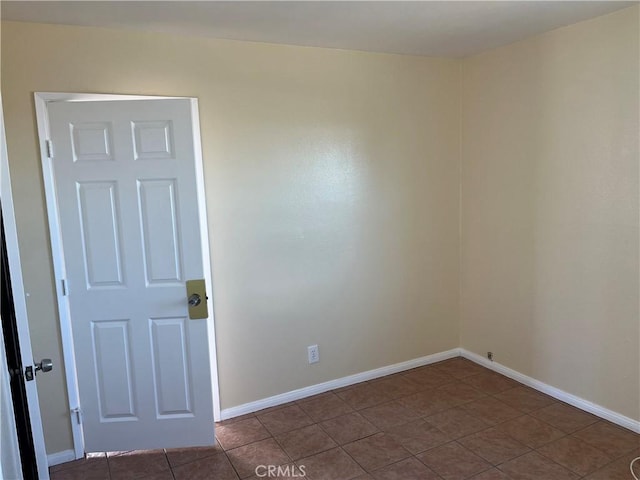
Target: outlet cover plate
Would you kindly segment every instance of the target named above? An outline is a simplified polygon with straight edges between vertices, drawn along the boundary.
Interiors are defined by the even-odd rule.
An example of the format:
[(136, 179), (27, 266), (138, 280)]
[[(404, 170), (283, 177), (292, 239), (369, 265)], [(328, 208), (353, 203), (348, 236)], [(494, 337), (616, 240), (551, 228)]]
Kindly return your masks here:
[(311, 364), (319, 362), (319, 352), (318, 345), (310, 345), (312, 346), (308, 346), (308, 360), (309, 364)]

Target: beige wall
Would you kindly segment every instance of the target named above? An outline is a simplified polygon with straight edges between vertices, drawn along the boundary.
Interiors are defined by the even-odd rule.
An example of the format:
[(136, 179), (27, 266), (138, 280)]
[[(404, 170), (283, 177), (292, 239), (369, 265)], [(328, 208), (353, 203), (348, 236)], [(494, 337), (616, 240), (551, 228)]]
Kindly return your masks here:
[(640, 419), (639, 296), (639, 195), (639, 67), (638, 6), (463, 60), (461, 320), (461, 346), (482, 355), (493, 350), (497, 361), (530, 376), (635, 419)]
[[(55, 299), (32, 96), (34, 91), (92, 92), (192, 96), (199, 97), (211, 246), (222, 408), (226, 408), (320, 382), (458, 347), (459, 61), (245, 43), (99, 29), (8, 23), (2, 25), (2, 90), (12, 179), (35, 357), (52, 356), (58, 369), (38, 379), (47, 449), (51, 453), (71, 448)], [(307, 366), (306, 345), (320, 345), (321, 363)]]

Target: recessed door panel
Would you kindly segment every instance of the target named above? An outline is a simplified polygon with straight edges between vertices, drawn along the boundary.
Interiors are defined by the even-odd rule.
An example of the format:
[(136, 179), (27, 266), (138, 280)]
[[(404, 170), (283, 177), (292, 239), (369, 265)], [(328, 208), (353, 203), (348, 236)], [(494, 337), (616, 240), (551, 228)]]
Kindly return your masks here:
[(81, 220), (82, 240), (87, 288), (119, 286), (123, 284), (123, 276), (121, 252), (119, 236), (119, 218), (117, 202), (116, 181), (106, 182), (77, 182), (77, 195)]
[(111, 143), (112, 139), (111, 126), (110, 122), (88, 122), (86, 123), (71, 123), (70, 128), (72, 143), (73, 158), (74, 162), (113, 161)]
[(178, 228), (179, 222), (176, 200), (177, 192), (175, 179), (161, 179), (159, 180), (138, 180), (139, 207), (144, 241), (144, 259), (147, 284), (152, 285), (171, 283), (179, 283), (182, 279), (182, 267), (180, 241)]
[(173, 130), (171, 121), (167, 120), (165, 121), (138, 121), (132, 122), (132, 128), (134, 140), (135, 156), (136, 160), (149, 160), (170, 159), (174, 158), (173, 139)]
[(133, 370), (131, 362), (131, 353), (130, 336), (128, 330), (129, 320), (113, 320), (109, 321), (92, 321), (93, 347), (96, 381), (101, 422), (126, 421), (136, 420), (133, 385)]
[(192, 382), (186, 330), (187, 326), (185, 317), (179, 318), (158, 318), (150, 320), (150, 325), (152, 344), (153, 368), (156, 403), (156, 412), (159, 417), (192, 416)]

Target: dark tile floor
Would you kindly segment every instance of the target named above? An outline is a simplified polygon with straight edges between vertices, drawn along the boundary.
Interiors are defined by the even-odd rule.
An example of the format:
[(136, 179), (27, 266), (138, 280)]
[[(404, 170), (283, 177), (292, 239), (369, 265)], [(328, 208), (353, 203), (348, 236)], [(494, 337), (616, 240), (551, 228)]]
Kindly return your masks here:
[[(270, 478), (304, 478), (315, 480), (377, 479), (382, 480), (570, 480), (631, 480), (629, 465), (633, 458), (640, 456), (640, 436), (540, 393), (461, 358), (457, 358), (333, 391), (216, 424), (217, 445), (213, 447), (94, 454), (85, 459), (51, 467), (51, 480), (218, 480)], [(280, 466), (279, 476), (269, 475), (267, 465)]]

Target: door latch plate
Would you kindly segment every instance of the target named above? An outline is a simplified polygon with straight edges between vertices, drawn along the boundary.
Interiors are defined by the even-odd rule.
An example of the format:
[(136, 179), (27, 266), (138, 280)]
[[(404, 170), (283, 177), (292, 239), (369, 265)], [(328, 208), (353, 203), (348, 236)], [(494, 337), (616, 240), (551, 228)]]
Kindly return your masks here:
[[(204, 279), (199, 279), (195, 280), (190, 280), (186, 281), (186, 293), (189, 318), (192, 319), (203, 319), (208, 317), (208, 298), (206, 294), (206, 285)], [(198, 301), (191, 301), (191, 299), (198, 299)]]

